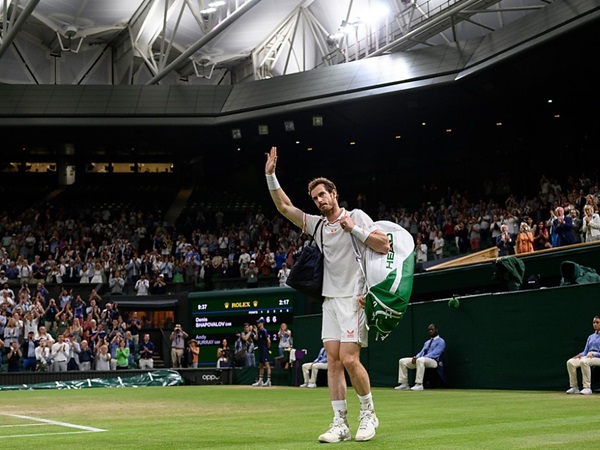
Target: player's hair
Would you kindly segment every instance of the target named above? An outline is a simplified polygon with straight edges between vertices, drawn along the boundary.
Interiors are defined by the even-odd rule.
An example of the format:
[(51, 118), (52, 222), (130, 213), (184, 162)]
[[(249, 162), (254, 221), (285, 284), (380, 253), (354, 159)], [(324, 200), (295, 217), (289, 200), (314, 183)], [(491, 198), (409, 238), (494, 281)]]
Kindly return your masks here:
[(320, 184), (323, 184), (326, 190), (330, 193), (334, 190), (338, 190), (337, 189), (334, 183), (330, 180), (326, 178), (322, 177), (319, 177), (312, 180), (308, 183), (308, 192), (309, 196), (311, 195), (311, 191), (317, 186)]

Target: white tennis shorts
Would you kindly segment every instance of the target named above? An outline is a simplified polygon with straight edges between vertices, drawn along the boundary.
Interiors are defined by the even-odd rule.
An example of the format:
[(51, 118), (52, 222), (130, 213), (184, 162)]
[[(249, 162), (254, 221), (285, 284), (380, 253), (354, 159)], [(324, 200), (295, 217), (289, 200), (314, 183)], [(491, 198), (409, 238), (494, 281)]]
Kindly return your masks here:
[(359, 308), (357, 297), (325, 297), (322, 308), (323, 314), (321, 339), (322, 337), (323, 342), (333, 340), (343, 342), (353, 342), (357, 343), (362, 347), (368, 347), (368, 333), (364, 308)]

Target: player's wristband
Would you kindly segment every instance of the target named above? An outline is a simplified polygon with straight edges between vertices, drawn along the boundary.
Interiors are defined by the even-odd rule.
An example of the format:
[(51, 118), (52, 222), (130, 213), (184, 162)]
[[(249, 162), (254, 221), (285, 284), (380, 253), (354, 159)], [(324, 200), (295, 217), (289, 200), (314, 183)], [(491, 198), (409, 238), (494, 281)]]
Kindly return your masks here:
[(359, 240), (364, 243), (367, 239), (370, 233), (358, 226), (356, 225), (351, 229), (351, 234), (357, 238)]
[(280, 186), (275, 174), (268, 174), (264, 175), (266, 176), (267, 183), (269, 190), (274, 191), (280, 189)]

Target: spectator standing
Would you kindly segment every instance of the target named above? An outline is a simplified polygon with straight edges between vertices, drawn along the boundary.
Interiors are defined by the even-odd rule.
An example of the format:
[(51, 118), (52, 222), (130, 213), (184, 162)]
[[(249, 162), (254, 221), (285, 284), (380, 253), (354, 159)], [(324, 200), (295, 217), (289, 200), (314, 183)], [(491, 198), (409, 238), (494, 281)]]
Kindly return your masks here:
[(139, 346), (139, 353), (140, 357), (138, 363), (140, 369), (144, 370), (149, 369), (153, 369), (153, 362), (154, 344), (150, 340), (150, 335), (147, 333), (145, 333), (142, 341)]
[(81, 266), (79, 282), (81, 284), (88, 284), (90, 283), (91, 275), (92, 275), (91, 270), (86, 262)]
[(515, 247), (516, 253), (521, 254), (530, 253), (534, 251), (534, 239), (533, 234), (530, 229), (527, 223), (521, 222), (519, 233), (516, 239), (516, 243)]
[(22, 351), (20, 347), (18, 342), (13, 341), (10, 345), (7, 354), (8, 368), (8, 372), (20, 372), (22, 367)]
[(416, 242), (415, 251), (416, 264), (427, 262), (427, 254), (428, 250), (427, 245), (423, 242), (421, 238), (417, 238)]
[(240, 249), (240, 253), (237, 261), (240, 273), (241, 276), (245, 276), (245, 272), (246, 270), (249, 266), (250, 262), (252, 259), (250, 255), (247, 251), (245, 247), (242, 246)]
[(19, 281), (21, 285), (25, 284), (29, 284), (30, 281), (32, 277), (32, 268), (29, 264), (27, 259), (23, 259), (21, 263), (17, 265), (19, 277)]
[(125, 284), (125, 280), (122, 276), (120, 271), (116, 270), (109, 279), (109, 285), (111, 296), (116, 295), (122, 295), (124, 290)]
[(553, 225), (555, 232), (557, 236), (556, 241), (556, 247), (560, 247), (573, 244), (575, 243), (575, 238), (573, 230), (573, 223), (571, 215), (566, 215), (563, 206), (558, 206), (555, 211), (556, 216), (553, 220)]
[(200, 350), (196, 340), (193, 339), (189, 341), (188, 346), (189, 355), (188, 362), (188, 366), (192, 368), (198, 368), (199, 358), (199, 354)]
[(514, 235), (509, 232), (508, 225), (502, 223), (501, 228), (501, 234), (496, 237), (496, 246), (498, 249), (498, 257), (513, 255), (515, 254), (515, 239)]
[(600, 215), (594, 211), (594, 207), (590, 203), (583, 206), (584, 214), (581, 228), (584, 242), (594, 242), (600, 240)]
[(279, 357), (282, 357), (285, 362), (285, 369), (289, 369), (289, 362), (290, 352), (293, 345), (292, 333), (289, 329), (286, 323), (281, 323), (280, 328), (278, 331), (278, 342)]
[(580, 216), (579, 210), (574, 207), (570, 207), (569, 214), (571, 218), (573, 226), (572, 231), (574, 243), (578, 243), (582, 242), (581, 233), (582, 224), (582, 220)]
[(14, 316), (8, 318), (7, 324), (4, 330), (4, 341), (5, 347), (9, 347), (14, 341), (19, 345), (20, 329), (18, 323)]
[(475, 252), (480, 250), (481, 246), (481, 229), (479, 221), (475, 218), (471, 218), (468, 226), (469, 242), (471, 251)]
[(139, 320), (137, 311), (132, 311), (129, 318), (127, 321), (126, 326), (126, 331), (129, 331), (136, 348), (139, 344), (139, 337), (142, 327), (141, 321)]
[(127, 370), (129, 367), (129, 363), (130, 349), (127, 345), (126, 339), (122, 337), (118, 337), (118, 346), (116, 350), (116, 362), (117, 360), (116, 369), (119, 370)]
[(171, 347), (171, 359), (173, 368), (182, 368), (182, 360), (185, 348), (185, 341), (188, 337), (188, 333), (183, 330), (180, 324), (176, 324), (176, 325), (173, 331), (170, 335)]
[(41, 305), (37, 305), (37, 306), (31, 309), (24, 314), (23, 321), (23, 335), (26, 336), (32, 331), (34, 335), (34, 340), (39, 340), (39, 334), (38, 330), (40, 317), (41, 317), (40, 310), (43, 312)]
[(153, 295), (162, 295), (166, 294), (167, 290), (167, 284), (165, 280), (164, 274), (160, 273), (161, 274), (158, 274), (153, 282), (152, 287), (152, 291)]
[(230, 367), (232, 363), (232, 358), (231, 349), (228, 343), (227, 339), (223, 339), (220, 346), (217, 350), (217, 368)]
[(46, 338), (39, 338), (39, 345), (35, 348), (36, 360), (36, 371), (43, 372), (47, 372), (51, 370), (53, 363), (51, 355), (51, 349)]
[(79, 342), (75, 338), (73, 333), (69, 333), (65, 339), (65, 342), (68, 342), (70, 346), (68, 359), (67, 366), (67, 371), (72, 371), (74, 370), (79, 371), (79, 356), (81, 349)]
[(109, 351), (108, 345), (106, 343), (102, 343), (97, 346), (95, 370), (100, 371), (111, 371), (111, 363), (112, 357)]
[(433, 255), (435, 260), (438, 260), (443, 259), (443, 250), (445, 242), (445, 240), (443, 237), (443, 233), (442, 231), (438, 231), (436, 237), (433, 239), (432, 244)]
[(292, 270), (288, 268), (287, 263), (282, 263), (282, 267), (278, 272), (277, 276), (279, 281), (279, 286), (287, 286), (286, 282), (288, 278), (291, 271)]
[(89, 346), (88, 341), (84, 339), (80, 342), (79, 365), (79, 371), (89, 371), (93, 369), (94, 355), (92, 350)]
[(65, 273), (62, 278), (64, 283), (78, 283), (80, 280), (80, 269), (77, 264), (75, 260), (70, 260), (67, 268), (66, 269)]
[(552, 248), (552, 246), (548, 229), (544, 221), (540, 221), (535, 229), (534, 234), (534, 250), (543, 250), (548, 248)]
[(149, 295), (150, 285), (150, 283), (148, 279), (147, 280), (147, 276), (145, 273), (141, 275), (140, 279), (137, 280), (134, 286), (134, 288), (137, 292), (137, 296), (145, 296)]
[(251, 260), (247, 269), (244, 270), (244, 275), (247, 281), (247, 288), (258, 288), (258, 278), (259, 270), (256, 266), (255, 260)]
[(35, 339), (34, 331), (29, 331), (27, 335), (27, 340), (22, 344), (21, 349), (22, 356), (23, 358), (22, 363), (24, 371), (35, 371), (36, 365), (36, 354), (35, 350), (39, 344)]
[(52, 357), (54, 362), (52, 371), (57, 372), (66, 372), (69, 356), (70, 350), (70, 346), (65, 340), (63, 334), (58, 334), (56, 342), (52, 346)]

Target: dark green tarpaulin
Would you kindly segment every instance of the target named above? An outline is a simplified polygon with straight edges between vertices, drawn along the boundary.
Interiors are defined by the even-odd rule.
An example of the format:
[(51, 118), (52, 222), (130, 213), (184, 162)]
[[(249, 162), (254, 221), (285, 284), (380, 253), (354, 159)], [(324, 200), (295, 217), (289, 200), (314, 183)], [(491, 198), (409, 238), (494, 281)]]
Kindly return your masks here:
[(91, 378), (78, 380), (49, 382), (33, 384), (10, 385), (0, 386), (0, 391), (17, 390), (50, 389), (77, 389), (101, 387), (117, 388), (126, 387), (167, 386), (172, 386), (184, 384), (184, 380), (178, 372), (173, 370), (156, 370), (158, 371), (146, 372), (132, 377), (120, 378), (122, 377), (108, 378)]
[(563, 261), (560, 267), (561, 277), (560, 286), (575, 284), (582, 284), (600, 282), (600, 276), (595, 269), (581, 265), (572, 261)]

